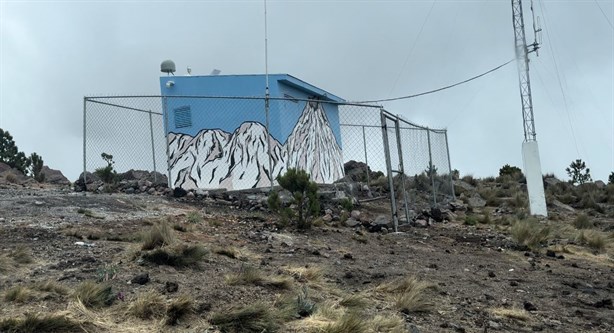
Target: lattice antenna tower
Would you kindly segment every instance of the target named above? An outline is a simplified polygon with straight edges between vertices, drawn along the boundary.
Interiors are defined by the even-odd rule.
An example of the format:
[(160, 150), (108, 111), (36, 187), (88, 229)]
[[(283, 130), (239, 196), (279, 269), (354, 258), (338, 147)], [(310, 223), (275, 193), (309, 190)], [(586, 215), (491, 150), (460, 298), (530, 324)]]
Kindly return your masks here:
[(527, 179), (527, 186), (529, 194), (529, 199), (530, 211), (532, 215), (540, 215), (547, 216), (547, 211), (541, 171), (541, 165), (536, 137), (529, 71), (529, 53), (535, 52), (537, 56), (540, 45), (541, 28), (539, 26), (539, 20), (536, 20), (533, 8), (533, 0), (531, 0), (531, 12), (533, 17), (534, 43), (527, 45), (524, 27), (524, 20), (521, 0), (511, 0), (515, 42), (515, 49), (519, 78), (520, 95), (521, 99), (524, 133), (524, 141), (522, 147), (522, 151), (525, 175)]

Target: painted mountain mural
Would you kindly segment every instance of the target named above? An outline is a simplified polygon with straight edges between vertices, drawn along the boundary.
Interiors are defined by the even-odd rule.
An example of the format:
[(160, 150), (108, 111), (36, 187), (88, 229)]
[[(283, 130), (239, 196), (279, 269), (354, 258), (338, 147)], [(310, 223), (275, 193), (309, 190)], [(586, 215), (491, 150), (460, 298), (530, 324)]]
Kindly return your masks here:
[[(171, 178), (174, 186), (186, 189), (195, 188), (214, 188), (243, 189), (269, 186), (269, 160), (266, 127), (257, 122), (244, 122), (232, 134), (218, 129), (204, 129), (195, 136), (173, 133), (169, 133), (169, 156)], [(343, 177), (343, 168), (342, 151), (336, 140), (321, 104), (316, 102), (308, 102), (294, 128), (283, 145), (272, 137), (269, 143), (272, 150), (273, 179), (289, 168), (300, 168), (310, 173), (316, 183), (330, 183)]]

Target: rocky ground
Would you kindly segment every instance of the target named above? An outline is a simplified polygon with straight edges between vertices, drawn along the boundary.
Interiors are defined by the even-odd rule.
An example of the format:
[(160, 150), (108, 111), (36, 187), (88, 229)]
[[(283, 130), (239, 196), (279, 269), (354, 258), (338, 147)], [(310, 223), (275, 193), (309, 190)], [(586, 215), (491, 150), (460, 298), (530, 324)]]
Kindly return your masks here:
[[(614, 332), (614, 225), (609, 187), (584, 191), (550, 180), (548, 187), (550, 218), (538, 220), (527, 219), (522, 181), (465, 179), (455, 182), (460, 200), (432, 210), (415, 209), (411, 223), (400, 227), (396, 234), (389, 226), (372, 228), (389, 213), (389, 201), (374, 194), (345, 213), (339, 203), (329, 202), (322, 207), (321, 216), (310, 230), (298, 231), (291, 224), (280, 230), (280, 217), (268, 211), (262, 194), (195, 193), (178, 199), (169, 194), (151, 195), (145, 187), (140, 193), (78, 193), (67, 185), (0, 184), (0, 332), (68, 331), (105, 332), (555, 332)], [(108, 289), (104, 304), (87, 304), (88, 296), (82, 293), (87, 280)], [(160, 230), (171, 238), (148, 249), (144, 244), (151, 240), (152, 230)], [(530, 237), (522, 237), (520, 220), (531, 224), (529, 235), (540, 233), (545, 236), (532, 242)], [(170, 253), (189, 253), (193, 261), (170, 263)], [(63, 326), (43, 326), (44, 319), (64, 318)], [(233, 318), (244, 326), (227, 324)], [(589, 194), (594, 196), (592, 204), (584, 199)], [(243, 309), (243, 317), (232, 316)], [(22, 323), (30, 319), (30, 330)], [(260, 327), (249, 320), (260, 320)]]

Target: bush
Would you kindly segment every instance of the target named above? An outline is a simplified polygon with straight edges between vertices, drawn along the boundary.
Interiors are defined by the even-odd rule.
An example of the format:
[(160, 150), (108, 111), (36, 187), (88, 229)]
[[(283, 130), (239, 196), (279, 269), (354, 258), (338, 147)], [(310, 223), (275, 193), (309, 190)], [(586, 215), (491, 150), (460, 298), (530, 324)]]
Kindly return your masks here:
[(589, 247), (597, 251), (603, 251), (605, 248), (608, 242), (607, 238), (601, 233), (597, 231), (593, 230), (582, 230), (578, 235), (576, 240), (580, 243)]
[(293, 196), (292, 204), (296, 205), (298, 213), (298, 221), (297, 225), (299, 229), (308, 229), (311, 225), (310, 217), (319, 213), (320, 209), (320, 203), (318, 199), (318, 188), (316, 183), (310, 180), (310, 176), (305, 170), (290, 168), (284, 175), (276, 177), (281, 187), (289, 191)]
[(515, 166), (511, 166), (507, 164), (500, 168), (499, 172), (499, 176), (501, 177), (505, 176), (509, 176), (513, 179), (518, 179), (523, 177), (523, 173), (522, 173), (521, 169)]
[(611, 172), (608, 178), (608, 183), (609, 185), (614, 184), (614, 172)]
[(102, 159), (107, 163), (106, 167), (97, 168), (94, 173), (103, 180), (104, 183), (111, 184), (117, 182), (117, 173), (114, 169), (113, 155), (107, 154), (103, 152), (101, 155)]
[(45, 178), (45, 174), (41, 172), (44, 164), (42, 157), (35, 153), (32, 153), (29, 159), (30, 159), (31, 163), (31, 168), (30, 170), (31, 174), (37, 182), (44, 182)]
[(585, 162), (580, 159), (575, 159), (566, 170), (567, 174), (571, 177), (571, 183), (575, 185), (576, 184), (583, 184), (592, 180), (590, 173), (590, 169), (586, 166)]
[(26, 157), (25, 153), (19, 151), (12, 137), (9, 132), (4, 130), (0, 128), (0, 162), (4, 163), (26, 175), (28, 174), (28, 170), (31, 163), (30, 159)]
[(172, 229), (166, 221), (162, 221), (154, 225), (148, 232), (144, 234), (143, 239), (142, 250), (152, 250), (164, 246), (173, 244), (175, 241), (175, 237), (173, 233)]
[(280, 212), (281, 205), (281, 201), (279, 195), (280, 194), (276, 191), (274, 190), (269, 193), (267, 200), (268, 207), (271, 211), (276, 213)]

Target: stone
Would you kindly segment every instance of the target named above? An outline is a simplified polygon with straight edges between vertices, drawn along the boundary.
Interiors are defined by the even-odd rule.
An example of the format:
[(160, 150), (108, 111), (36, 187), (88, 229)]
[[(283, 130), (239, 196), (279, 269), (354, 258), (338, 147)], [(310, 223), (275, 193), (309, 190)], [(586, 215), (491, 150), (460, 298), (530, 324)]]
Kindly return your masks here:
[(467, 206), (461, 201), (456, 200), (449, 203), (450, 209), (453, 212), (458, 212), (456, 211), (462, 212), (467, 210)]
[(194, 192), (190, 192), (192, 191), (188, 192), (187, 191), (186, 197), (189, 198), (194, 198), (195, 196)]
[(149, 273), (140, 273), (132, 278), (130, 281), (131, 283), (136, 284), (143, 285), (147, 284), (150, 280)]
[(69, 185), (70, 181), (63, 175), (61, 171), (52, 169), (47, 166), (43, 166), (43, 167), (40, 173), (44, 175), (44, 182), (52, 184), (65, 185)]
[(602, 180), (598, 180), (594, 182), (595, 185), (598, 189), (602, 189), (606, 187), (606, 185)]
[(361, 215), (361, 212), (358, 210), (352, 210), (350, 214), (353, 219), (359, 220)]
[(493, 329), (496, 330), (500, 329), (502, 326), (501, 324), (491, 320), (491, 321), (488, 322), (488, 327)]
[(345, 222), (345, 225), (349, 227), (354, 227), (360, 224), (360, 222), (352, 218), (348, 218)]
[(371, 224), (378, 225), (389, 227), (391, 226), (391, 221), (389, 216), (381, 214), (380, 216), (379, 214)]
[(531, 302), (525, 301), (523, 304), (524, 309), (527, 311), (537, 311), (537, 307), (533, 304)]
[(552, 201), (552, 205), (554, 205), (556, 207), (566, 210), (570, 212), (575, 212), (575, 209), (570, 206), (563, 203), (555, 199), (553, 200)]
[(430, 217), (432, 217), (435, 222), (443, 222), (444, 218), (442, 212), (442, 210), (436, 207), (431, 207), (430, 212)]
[(330, 215), (334, 214), (333, 213), (332, 209), (326, 209), (325, 212), (325, 214)]
[(428, 221), (423, 219), (419, 219), (415, 220), (415, 222), (416, 226), (421, 227), (428, 227)]
[(478, 195), (479, 194), (474, 194), (474, 196), (473, 196), (468, 199), (468, 203), (469, 207), (474, 208), (480, 208), (485, 207), (486, 203), (487, 202)]
[(323, 221), (327, 222), (331, 222), (333, 219), (333, 217), (329, 214), (327, 214), (323, 216), (322, 219)]
[(135, 189), (131, 187), (128, 188), (123, 191), (127, 194), (133, 194), (135, 193)]
[(488, 274), (488, 276), (492, 278), (496, 277), (496, 275), (493, 271), (489, 271)]
[(184, 189), (179, 187), (175, 187), (173, 191), (173, 197), (178, 198), (186, 196), (189, 193)]
[(147, 193), (151, 195), (155, 194), (156, 190), (156, 189), (152, 187), (148, 189), (147, 192)]

